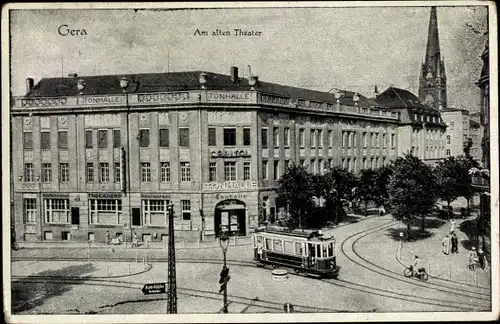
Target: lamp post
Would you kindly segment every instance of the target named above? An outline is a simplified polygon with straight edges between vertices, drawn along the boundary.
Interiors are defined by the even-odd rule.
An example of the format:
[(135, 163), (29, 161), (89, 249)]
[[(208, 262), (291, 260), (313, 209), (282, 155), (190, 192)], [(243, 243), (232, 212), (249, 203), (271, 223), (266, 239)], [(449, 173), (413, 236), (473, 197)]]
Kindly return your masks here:
[[(125, 151), (126, 159), (124, 159), (126, 162), (126, 167), (127, 171), (121, 170), (125, 175), (123, 178), (125, 179), (126, 183), (124, 187), (125, 188), (125, 192), (128, 197), (129, 220), (130, 232), (130, 240), (132, 245), (132, 220), (131, 203), (131, 199), (130, 195), (131, 193), (130, 170), (130, 128), (129, 126), (130, 110), (128, 94), (128, 91), (127, 91), (130, 81), (127, 77), (122, 77), (119, 84), (121, 89), (125, 94), (125, 102), (127, 111), (126, 126), (126, 134), (127, 150)], [(127, 241), (125, 236), (125, 245), (127, 245)]]
[(226, 259), (226, 255), (229, 244), (229, 240), (226, 232), (223, 232), (221, 236), (219, 241), (223, 254), (223, 268), (221, 272), (220, 279), (219, 283), (221, 284), (221, 289), (223, 292), (223, 313), (228, 313), (227, 290), (227, 284), (230, 278), (228, 275), (229, 271), (229, 268), (227, 268)]

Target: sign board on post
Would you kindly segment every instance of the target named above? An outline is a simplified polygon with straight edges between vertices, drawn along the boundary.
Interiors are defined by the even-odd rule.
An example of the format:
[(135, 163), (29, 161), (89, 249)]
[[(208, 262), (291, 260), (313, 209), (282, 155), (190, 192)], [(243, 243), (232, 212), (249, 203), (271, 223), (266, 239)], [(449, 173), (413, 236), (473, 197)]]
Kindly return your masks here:
[(142, 289), (143, 294), (146, 295), (155, 294), (159, 294), (166, 293), (166, 283), (152, 283), (150, 284), (145, 284)]
[(290, 303), (285, 303), (284, 306), (284, 311), (287, 313), (292, 313), (293, 311), (293, 305)]

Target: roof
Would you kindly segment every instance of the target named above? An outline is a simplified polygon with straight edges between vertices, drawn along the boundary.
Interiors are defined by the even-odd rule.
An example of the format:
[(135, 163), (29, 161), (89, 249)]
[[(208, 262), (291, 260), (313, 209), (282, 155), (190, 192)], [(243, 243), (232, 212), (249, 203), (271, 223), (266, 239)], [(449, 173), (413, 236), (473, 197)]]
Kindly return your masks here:
[(463, 112), (467, 114), (470, 112), (468, 110), (463, 108), (458, 108), (449, 107), (445, 108), (439, 111), (442, 112)]
[[(110, 75), (45, 78), (41, 79), (25, 97), (49, 97), (72, 96), (78, 95), (77, 83), (81, 78), (85, 83), (84, 95), (103, 95), (121, 93), (120, 79), (124, 77), (129, 79), (134, 92), (144, 93), (200, 90), (199, 76), (203, 71), (187, 71), (185, 72), (153, 73)], [(334, 93), (313, 90), (267, 82), (259, 80), (255, 88), (258, 92), (275, 95), (316, 101), (336, 103), (336, 99)], [(239, 78), (238, 82), (233, 82), (231, 76), (212, 72), (205, 72), (207, 81), (205, 85), (207, 90), (247, 91), (251, 88), (246, 78)], [(341, 94), (340, 103), (344, 105), (354, 105), (353, 99), (355, 92), (340, 90)], [(360, 107), (380, 107), (379, 103), (358, 93)]]
[(376, 97), (375, 101), (380, 104), (390, 109), (395, 109), (408, 108), (418, 110), (422, 110), (426, 111), (435, 115), (440, 113), (439, 111), (421, 102), (416, 95), (406, 90), (394, 87), (390, 87)]

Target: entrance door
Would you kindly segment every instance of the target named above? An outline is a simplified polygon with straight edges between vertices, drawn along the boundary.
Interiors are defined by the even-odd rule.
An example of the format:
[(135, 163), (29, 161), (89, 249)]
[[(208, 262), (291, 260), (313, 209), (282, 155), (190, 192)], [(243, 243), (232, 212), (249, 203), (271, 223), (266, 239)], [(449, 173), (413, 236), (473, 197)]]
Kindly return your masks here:
[(79, 214), (79, 207), (71, 207), (71, 224), (74, 225), (79, 225), (80, 221)]
[(220, 202), (217, 205), (214, 212), (214, 227), (217, 238), (220, 236), (221, 230), (230, 230), (232, 234), (230, 235), (241, 236), (246, 235), (246, 209), (245, 205), (242, 201), (231, 199)]
[(140, 208), (132, 208), (132, 225), (135, 226), (140, 226), (141, 224), (140, 218), (141, 218), (140, 212)]

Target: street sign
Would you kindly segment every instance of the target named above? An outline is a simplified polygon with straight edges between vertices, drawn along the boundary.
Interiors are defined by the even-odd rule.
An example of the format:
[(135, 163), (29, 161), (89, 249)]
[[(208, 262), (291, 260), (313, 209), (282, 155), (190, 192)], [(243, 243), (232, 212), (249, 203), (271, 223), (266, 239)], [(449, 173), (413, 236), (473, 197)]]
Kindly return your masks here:
[(142, 289), (143, 294), (146, 295), (155, 294), (159, 294), (166, 293), (166, 283), (151, 283), (149, 284), (145, 284)]

